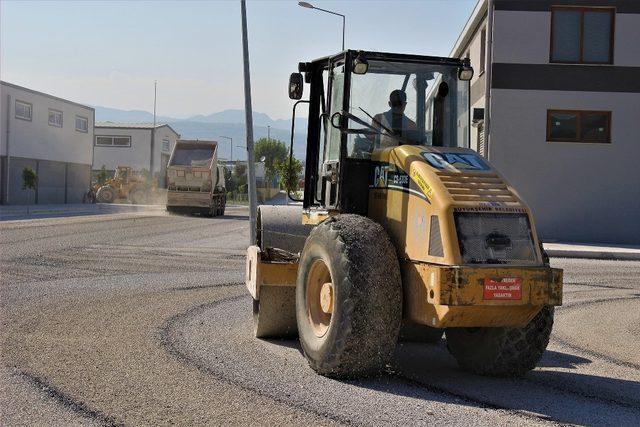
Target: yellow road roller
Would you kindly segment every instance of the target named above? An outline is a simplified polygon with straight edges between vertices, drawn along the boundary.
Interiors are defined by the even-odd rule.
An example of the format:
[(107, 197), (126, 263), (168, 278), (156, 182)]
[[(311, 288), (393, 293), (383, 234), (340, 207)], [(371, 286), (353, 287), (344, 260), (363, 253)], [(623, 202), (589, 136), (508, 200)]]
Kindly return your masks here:
[[(298, 335), (306, 358), (316, 373), (335, 378), (352, 378), (376, 374), (389, 363), (399, 338), (428, 342), (446, 338), (447, 347), (462, 368), (478, 374), (497, 376), (519, 376), (534, 368), (547, 346), (553, 322), (554, 307), (562, 304), (562, 270), (551, 268), (537, 235), (531, 211), (515, 190), (489, 162), (470, 147), (469, 88), (474, 71), (466, 59), (349, 50), (300, 65), (289, 81), (289, 97), (294, 100), (293, 117), (299, 104), (309, 105), (303, 200), (295, 206), (259, 206), (256, 220), (257, 242), (248, 248), (246, 263), (246, 285), (252, 297), (255, 335), (260, 338), (278, 338)], [(303, 100), (304, 86), (310, 88), (308, 98)]]

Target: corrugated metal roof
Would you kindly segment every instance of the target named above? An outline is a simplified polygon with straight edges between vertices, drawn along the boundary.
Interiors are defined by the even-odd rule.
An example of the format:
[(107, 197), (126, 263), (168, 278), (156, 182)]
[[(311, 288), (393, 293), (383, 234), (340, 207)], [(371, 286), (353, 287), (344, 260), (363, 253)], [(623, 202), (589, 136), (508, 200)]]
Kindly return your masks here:
[(72, 101), (56, 96), (50, 94), (35, 90), (11, 83), (4, 81), (0, 81), (0, 84), (17, 89), (26, 91), (34, 94), (43, 96), (63, 102), (74, 105), (93, 111), (95, 111), (94, 108), (83, 104)]
[[(121, 128), (134, 129), (150, 129), (154, 128), (153, 123), (124, 123), (107, 121), (105, 122), (96, 122), (95, 127)], [(156, 128), (166, 126), (170, 126), (165, 123), (156, 123)]]
[[(109, 121), (105, 122), (96, 122), (94, 126), (96, 128), (103, 128), (101, 129), (110, 128), (133, 129), (153, 129), (153, 123), (128, 123), (112, 122)], [(163, 127), (167, 127), (180, 138), (180, 134), (173, 129), (169, 124), (165, 123), (156, 123), (155, 129)]]

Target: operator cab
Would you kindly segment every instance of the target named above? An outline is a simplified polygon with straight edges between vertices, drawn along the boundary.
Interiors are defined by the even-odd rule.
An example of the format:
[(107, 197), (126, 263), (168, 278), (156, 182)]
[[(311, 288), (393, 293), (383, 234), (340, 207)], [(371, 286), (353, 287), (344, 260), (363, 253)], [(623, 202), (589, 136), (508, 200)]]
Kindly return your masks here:
[[(308, 101), (298, 101), (293, 109), (300, 103), (309, 103), (304, 201), (303, 205), (306, 212), (323, 210), (367, 215), (368, 189), (375, 163), (371, 155), (377, 150), (402, 145), (469, 147), (469, 82), (473, 74), (468, 59), (463, 59), (348, 50), (338, 54), (299, 65), (299, 72), (291, 75), (289, 86), (290, 99), (302, 99), (304, 82), (311, 84)], [(341, 186), (342, 181), (349, 184)]]
[(119, 180), (126, 184), (128, 182), (131, 168), (118, 166), (116, 169), (115, 176), (114, 174), (114, 179)]

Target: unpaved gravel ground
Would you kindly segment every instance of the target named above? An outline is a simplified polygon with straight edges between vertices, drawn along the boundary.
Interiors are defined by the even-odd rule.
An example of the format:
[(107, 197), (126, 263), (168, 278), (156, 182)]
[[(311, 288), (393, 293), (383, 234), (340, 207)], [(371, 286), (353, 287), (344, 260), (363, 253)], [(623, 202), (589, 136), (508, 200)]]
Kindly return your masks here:
[(232, 207), (225, 218), (203, 218), (144, 213), (0, 222), (0, 425), (316, 425), (537, 424), (637, 425), (640, 415), (640, 262), (552, 259), (553, 265), (565, 268), (565, 306), (557, 310), (554, 336), (539, 368), (520, 380), (484, 379), (460, 371), (446, 349), (445, 341), (435, 345), (400, 344), (391, 368), (379, 378), (362, 381), (336, 381), (317, 376), (308, 367), (295, 341), (264, 341), (251, 338), (250, 301), (243, 286), (244, 252), (248, 238), (246, 210)]

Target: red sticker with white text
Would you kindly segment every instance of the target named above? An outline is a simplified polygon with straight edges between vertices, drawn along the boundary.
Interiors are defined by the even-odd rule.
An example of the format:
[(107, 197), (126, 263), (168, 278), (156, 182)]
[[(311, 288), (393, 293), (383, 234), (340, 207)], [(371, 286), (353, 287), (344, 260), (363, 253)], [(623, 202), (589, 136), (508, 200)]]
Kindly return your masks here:
[(489, 278), (484, 278), (484, 285), (483, 300), (521, 300), (522, 296), (522, 282), (521, 278), (504, 278), (497, 280)]

